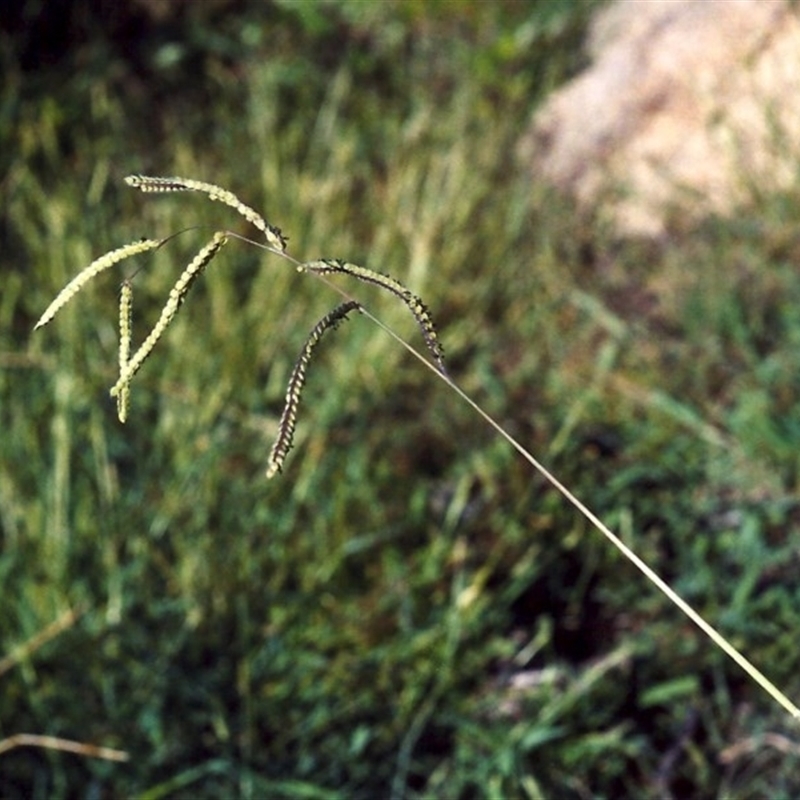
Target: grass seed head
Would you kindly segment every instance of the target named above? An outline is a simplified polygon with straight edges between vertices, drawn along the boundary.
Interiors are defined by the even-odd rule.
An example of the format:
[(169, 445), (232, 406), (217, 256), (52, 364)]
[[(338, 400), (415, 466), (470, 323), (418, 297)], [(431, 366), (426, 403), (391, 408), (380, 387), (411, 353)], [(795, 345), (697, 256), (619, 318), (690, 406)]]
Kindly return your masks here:
[(125, 178), (127, 184), (144, 192), (161, 192), (194, 191), (206, 194), (209, 198), (227, 205), (235, 210), (250, 223), (263, 232), (270, 246), (281, 252), (285, 251), (287, 243), (279, 228), (271, 225), (254, 209), (244, 203), (235, 195), (231, 192), (214, 184), (178, 177), (161, 177), (153, 176), (133, 175)]
[(322, 318), (311, 331), (292, 370), (287, 387), (284, 407), (279, 423), (278, 434), (269, 456), (266, 476), (269, 480), (280, 470), (288, 453), (292, 446), (298, 409), (312, 353), (326, 331), (335, 328), (351, 311), (362, 308), (356, 301), (348, 301), (338, 306)]
[[(128, 364), (132, 340), (132, 286), (130, 280), (124, 280), (120, 290), (119, 313), (119, 331), (120, 335), (119, 350), (119, 363), (120, 375), (124, 374)], [(126, 423), (130, 392), (130, 386), (127, 382), (121, 389), (117, 397), (117, 405), (118, 417), (121, 423)]]
[(162, 244), (163, 240), (141, 239), (108, 252), (94, 261), (70, 281), (59, 293), (42, 315), (34, 327), (35, 331), (51, 321), (58, 311), (82, 289), (88, 281), (125, 259), (138, 254), (157, 248)]

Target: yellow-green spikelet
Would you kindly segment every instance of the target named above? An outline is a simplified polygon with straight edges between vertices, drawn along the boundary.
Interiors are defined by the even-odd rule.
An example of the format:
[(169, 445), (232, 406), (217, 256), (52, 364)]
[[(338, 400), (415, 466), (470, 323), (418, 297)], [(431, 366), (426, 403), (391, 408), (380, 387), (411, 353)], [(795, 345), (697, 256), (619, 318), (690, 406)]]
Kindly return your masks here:
[(229, 238), (222, 232), (216, 232), (210, 242), (201, 250), (184, 270), (173, 287), (158, 320), (150, 333), (127, 364), (110, 392), (115, 398), (131, 380), (151, 353), (158, 341), (174, 318), (192, 284)]

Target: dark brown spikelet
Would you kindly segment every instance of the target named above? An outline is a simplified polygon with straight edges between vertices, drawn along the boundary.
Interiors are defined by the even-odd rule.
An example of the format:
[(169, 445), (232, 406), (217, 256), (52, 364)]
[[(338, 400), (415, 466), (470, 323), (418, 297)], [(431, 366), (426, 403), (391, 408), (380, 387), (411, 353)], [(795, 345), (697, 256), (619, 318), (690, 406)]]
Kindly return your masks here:
[(298, 265), (298, 271), (307, 271), (322, 274), (340, 273), (350, 275), (364, 282), (379, 286), (402, 300), (412, 313), (422, 334), (424, 340), (440, 372), (446, 374), (443, 349), (440, 343), (431, 315), (423, 301), (400, 282), (387, 275), (337, 259), (323, 259)]
[(292, 445), (296, 425), (297, 413), (309, 363), (314, 349), (326, 331), (336, 327), (351, 311), (362, 308), (356, 301), (349, 301), (338, 306), (319, 321), (311, 331), (294, 366), (288, 383), (284, 408), (280, 419), (277, 438), (270, 452), (266, 474), (268, 480), (282, 469), (283, 463)]

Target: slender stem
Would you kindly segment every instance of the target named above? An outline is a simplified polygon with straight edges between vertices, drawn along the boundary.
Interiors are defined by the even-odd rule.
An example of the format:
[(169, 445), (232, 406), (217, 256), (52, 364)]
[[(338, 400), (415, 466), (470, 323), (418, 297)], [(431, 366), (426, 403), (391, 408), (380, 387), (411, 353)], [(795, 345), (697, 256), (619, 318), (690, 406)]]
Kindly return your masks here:
[[(408, 351), (462, 399), (468, 405), (530, 464), (538, 472), (652, 583), (698, 627), (709, 638), (795, 719), (800, 720), (800, 709), (763, 674), (680, 596), (651, 568), (634, 552), (599, 518), (521, 444), (462, 390), (452, 379), (383, 322), (361, 305), (361, 312)], [(350, 294), (320, 274), (314, 274), (316, 278), (322, 281), (347, 300), (355, 301)], [(278, 251), (248, 239), (244, 240), (269, 250), (285, 258), (297, 266), (301, 263), (287, 253)]]
[(572, 505), (597, 529), (674, 604), (776, 701), (796, 719), (800, 720), (800, 709), (763, 674), (680, 596), (651, 568), (634, 552), (599, 518), (522, 445), (474, 401), (447, 375), (442, 373), (436, 366), (366, 309), (362, 308), (362, 313), (408, 350), (440, 379), (445, 383), (529, 463)]

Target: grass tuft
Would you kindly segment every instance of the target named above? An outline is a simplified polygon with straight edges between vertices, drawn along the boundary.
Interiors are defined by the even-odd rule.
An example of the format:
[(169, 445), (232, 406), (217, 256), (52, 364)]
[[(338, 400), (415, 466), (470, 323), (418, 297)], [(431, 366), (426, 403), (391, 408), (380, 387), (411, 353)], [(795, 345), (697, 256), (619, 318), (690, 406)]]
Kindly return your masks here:
[[(134, 171), (214, 176), (291, 233), (290, 249), (301, 263), (328, 252), (385, 271), (429, 304), (446, 347), (448, 376), (558, 477), (792, 699), (800, 696), (796, 659), (798, 546), (800, 279), (796, 230), (800, 198), (794, 190), (697, 228), (675, 227), (660, 243), (616, 241), (599, 213), (583, 217), (514, 159), (515, 145), (542, 97), (586, 63), (582, 37), (595, 3), (388, 3), (278, 4), (186, 4), (152, 24), (144, 5), (130, 18), (141, 47), (112, 40), (132, 28), (93, 14), (70, 18), (60, 62), (5, 58), (0, 158), (5, 156), (0, 351), (0, 578), (2, 582), (0, 715), (7, 738), (23, 732), (127, 752), (125, 764), (29, 745), (0, 755), (0, 794), (9, 800), (66, 800), (78, 793), (116, 797), (400, 797), (800, 797), (796, 723), (656, 591), (462, 402), (366, 314), (415, 342), (408, 309), (378, 286), (275, 268), (264, 236), (205, 273), (134, 383), (135, 409), (123, 428), (104, 389), (118, 379), (117, 289), (125, 275), (133, 282), (137, 337), (152, 329), (179, 271), (222, 223), (227, 206), (174, 195), (145, 203), (120, 180)], [(290, 480), (263, 481), (264, 457), (277, 432), (289, 377), (310, 326), (340, 301), (322, 281), (355, 289), (365, 317), (319, 351), (301, 403), (314, 422), (296, 428)], [(187, 226), (187, 203), (203, 242), (182, 234), (113, 280), (90, 281), (50, 335), (30, 328), (101, 242), (164, 239)], [(38, 635), (75, 607), (85, 613), (46, 642)]]

